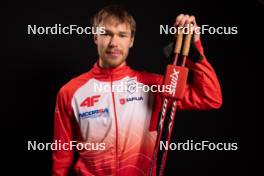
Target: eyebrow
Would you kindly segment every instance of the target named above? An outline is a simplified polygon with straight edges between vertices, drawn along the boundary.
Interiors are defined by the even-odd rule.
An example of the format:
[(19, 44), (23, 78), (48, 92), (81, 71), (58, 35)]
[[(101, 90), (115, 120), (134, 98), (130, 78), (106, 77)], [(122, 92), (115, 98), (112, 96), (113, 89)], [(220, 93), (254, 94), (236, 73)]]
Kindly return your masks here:
[(119, 32), (119, 34), (125, 35), (129, 35), (129, 33), (127, 32)]

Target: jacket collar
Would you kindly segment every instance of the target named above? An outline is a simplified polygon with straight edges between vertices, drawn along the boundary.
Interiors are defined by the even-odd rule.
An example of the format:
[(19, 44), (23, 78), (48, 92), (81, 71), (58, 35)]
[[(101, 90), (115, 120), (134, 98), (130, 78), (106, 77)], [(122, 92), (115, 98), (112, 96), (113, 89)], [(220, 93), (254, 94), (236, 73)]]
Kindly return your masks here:
[(115, 67), (116, 68), (103, 68), (99, 66), (99, 62), (97, 61), (94, 65), (91, 71), (92, 74), (94, 78), (103, 81), (112, 81), (119, 80), (127, 76), (131, 76), (133, 74), (133, 70), (128, 66), (127, 65)]

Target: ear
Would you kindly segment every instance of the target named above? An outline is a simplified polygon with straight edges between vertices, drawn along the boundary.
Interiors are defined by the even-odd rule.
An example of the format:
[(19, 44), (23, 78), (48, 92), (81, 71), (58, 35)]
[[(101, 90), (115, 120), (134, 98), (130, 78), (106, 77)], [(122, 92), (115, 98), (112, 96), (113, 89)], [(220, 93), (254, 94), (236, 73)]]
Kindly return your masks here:
[(129, 49), (130, 48), (133, 46), (134, 42), (134, 37), (131, 38)]
[(98, 41), (97, 43), (97, 36), (98, 38), (97, 34), (94, 34), (93, 36), (94, 42), (97, 46)]

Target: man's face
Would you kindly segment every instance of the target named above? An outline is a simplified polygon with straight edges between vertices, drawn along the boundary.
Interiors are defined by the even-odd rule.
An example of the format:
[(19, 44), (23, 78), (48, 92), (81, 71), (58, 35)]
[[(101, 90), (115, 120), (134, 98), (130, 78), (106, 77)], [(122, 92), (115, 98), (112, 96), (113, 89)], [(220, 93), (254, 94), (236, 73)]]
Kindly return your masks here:
[(133, 45), (134, 38), (131, 35), (131, 29), (129, 24), (125, 23), (120, 23), (112, 21), (101, 25), (99, 25), (105, 27), (106, 34), (98, 34), (94, 35), (94, 40), (97, 46), (98, 51), (99, 55), (99, 65), (104, 68), (111, 68), (116, 67), (121, 65), (125, 65), (125, 62), (129, 52), (129, 47), (130, 49)]

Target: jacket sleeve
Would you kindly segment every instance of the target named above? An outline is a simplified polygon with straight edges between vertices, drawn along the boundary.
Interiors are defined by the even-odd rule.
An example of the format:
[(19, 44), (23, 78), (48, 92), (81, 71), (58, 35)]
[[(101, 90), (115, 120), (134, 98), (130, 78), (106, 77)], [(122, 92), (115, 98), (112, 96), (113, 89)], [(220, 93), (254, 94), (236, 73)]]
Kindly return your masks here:
[(193, 62), (193, 59), (187, 59), (186, 64), (186, 65), (193, 73), (193, 78), (191, 82), (186, 85), (186, 88), (183, 99), (177, 103), (178, 107), (176, 107), (180, 110), (190, 110), (197, 109), (202, 110), (217, 109), (221, 107), (222, 103), (222, 97), (221, 88), (216, 74), (214, 70), (207, 60), (205, 56), (204, 55), (203, 48), (200, 40), (194, 43), (195, 46), (199, 53), (201, 57), (201, 59), (197, 62)]
[(52, 155), (52, 159), (53, 163), (52, 168), (52, 175), (55, 176), (64, 176), (69, 175), (71, 170), (72, 170), (74, 155), (74, 151), (69, 146), (71, 141), (74, 140), (74, 118), (73, 113), (70, 102), (69, 95), (68, 97), (66, 92), (61, 89), (57, 96), (56, 106), (55, 110), (54, 119), (54, 142), (57, 142), (56, 141), (62, 145), (64, 144), (66, 151), (62, 148), (58, 148), (57, 150), (53, 150)]

